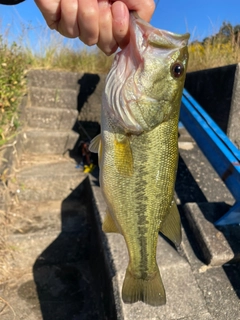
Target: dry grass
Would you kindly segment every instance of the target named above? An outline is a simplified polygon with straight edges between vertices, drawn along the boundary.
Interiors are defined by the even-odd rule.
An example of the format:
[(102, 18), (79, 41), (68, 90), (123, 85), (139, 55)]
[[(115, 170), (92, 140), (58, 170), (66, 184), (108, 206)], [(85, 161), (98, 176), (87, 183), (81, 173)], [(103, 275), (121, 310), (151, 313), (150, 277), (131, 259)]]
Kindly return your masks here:
[(206, 41), (204, 44), (200, 43), (196, 43), (190, 44), (189, 49), (189, 59), (188, 72), (201, 70), (211, 68), (223, 66), (231, 64), (240, 63), (240, 47), (235, 43), (228, 42), (223, 44), (219, 43), (213, 44), (209, 41)]
[(10, 261), (12, 261), (12, 254), (11, 250), (8, 246), (8, 242), (6, 239), (8, 231), (8, 226), (10, 222), (8, 219), (6, 212), (5, 212), (1, 210), (0, 213), (0, 264), (0, 284), (4, 283), (6, 281), (11, 278), (12, 275), (10, 269), (9, 270)]
[(240, 31), (239, 31), (240, 26), (236, 26), (235, 28), (228, 23), (224, 22), (221, 27), (219, 31), (214, 35), (208, 38), (201, 42), (197, 41), (194, 42), (189, 45), (189, 61), (188, 72), (195, 71), (228, 65), (238, 63), (240, 62)]
[[(63, 70), (77, 72), (100, 73), (106, 73), (109, 71), (112, 61), (112, 57), (108, 57), (104, 54), (96, 47), (90, 48), (86, 46), (78, 39), (67, 39), (65, 38), (55, 31), (50, 30), (48, 27), (40, 25), (37, 29), (34, 29), (30, 26), (22, 26), (21, 36), (20, 36), (17, 43), (21, 46), (23, 54), (25, 55), (25, 61), (27, 61), (27, 69), (34, 69), (39, 68), (44, 69)], [(37, 40), (33, 44), (33, 38)]]

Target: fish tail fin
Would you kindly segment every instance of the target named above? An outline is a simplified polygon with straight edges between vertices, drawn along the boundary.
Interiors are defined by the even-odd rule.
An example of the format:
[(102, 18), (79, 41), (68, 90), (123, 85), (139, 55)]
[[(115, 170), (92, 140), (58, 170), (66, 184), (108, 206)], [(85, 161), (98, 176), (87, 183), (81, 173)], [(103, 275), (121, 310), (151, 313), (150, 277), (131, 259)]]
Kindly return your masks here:
[(125, 303), (132, 303), (136, 302), (140, 300), (147, 304), (154, 306), (158, 306), (166, 304), (166, 298), (165, 291), (160, 274), (158, 269), (154, 276), (148, 279), (137, 278), (132, 275), (128, 268), (126, 272), (122, 290), (122, 298)]

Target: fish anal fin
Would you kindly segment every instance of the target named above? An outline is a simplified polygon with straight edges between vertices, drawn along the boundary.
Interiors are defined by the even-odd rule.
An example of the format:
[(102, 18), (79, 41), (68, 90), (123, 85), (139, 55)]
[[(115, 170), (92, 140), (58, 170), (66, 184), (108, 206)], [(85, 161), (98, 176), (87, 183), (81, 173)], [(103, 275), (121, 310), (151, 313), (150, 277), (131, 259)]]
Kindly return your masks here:
[(120, 233), (120, 232), (117, 227), (110, 213), (109, 212), (108, 208), (106, 211), (106, 214), (103, 222), (102, 229), (105, 233)]
[(138, 278), (133, 276), (129, 270), (129, 268), (127, 268), (122, 290), (122, 298), (125, 303), (133, 303), (139, 301), (143, 301), (143, 302), (152, 306), (160, 306), (166, 304), (166, 296), (165, 291), (159, 271), (159, 270), (155, 273), (153, 277), (146, 279)]
[(173, 206), (171, 206), (168, 214), (160, 227), (160, 232), (175, 244), (176, 247), (179, 247), (181, 242), (182, 237), (181, 230), (181, 221), (177, 206), (175, 201), (174, 200), (172, 205)]
[(116, 168), (119, 173), (123, 176), (131, 176), (133, 173), (133, 159), (131, 147), (129, 139), (129, 137), (124, 135), (117, 134), (115, 137), (114, 142), (114, 159)]

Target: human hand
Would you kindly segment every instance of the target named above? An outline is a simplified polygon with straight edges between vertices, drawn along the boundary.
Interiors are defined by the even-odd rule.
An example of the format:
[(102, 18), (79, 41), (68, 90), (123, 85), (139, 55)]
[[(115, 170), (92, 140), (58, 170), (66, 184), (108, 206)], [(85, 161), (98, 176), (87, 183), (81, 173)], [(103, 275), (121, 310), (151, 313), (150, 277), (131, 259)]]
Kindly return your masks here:
[(96, 44), (105, 53), (109, 55), (115, 52), (118, 47), (123, 48), (129, 43), (129, 10), (133, 10), (137, 12), (140, 17), (146, 21), (150, 20), (155, 8), (154, 0), (97, 0), (34, 0), (41, 11), (48, 25), (51, 29), (55, 29), (64, 36), (71, 38), (79, 37), (84, 43), (90, 46)]

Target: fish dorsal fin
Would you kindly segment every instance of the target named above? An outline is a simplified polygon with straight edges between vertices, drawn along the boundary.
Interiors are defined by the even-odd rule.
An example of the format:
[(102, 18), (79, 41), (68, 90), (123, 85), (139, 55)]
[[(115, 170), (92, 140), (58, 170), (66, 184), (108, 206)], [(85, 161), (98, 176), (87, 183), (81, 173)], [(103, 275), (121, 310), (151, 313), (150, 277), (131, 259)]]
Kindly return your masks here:
[(117, 227), (110, 213), (109, 214), (109, 209), (107, 208), (106, 210), (106, 214), (103, 222), (102, 229), (105, 233), (120, 233), (120, 232)]
[(133, 173), (133, 159), (131, 147), (130, 143), (129, 138), (128, 136), (121, 134), (117, 134), (115, 135), (114, 144), (114, 155), (115, 165), (118, 172), (123, 176), (128, 177), (126, 176), (131, 176)]
[(89, 147), (90, 152), (94, 153), (98, 153), (100, 148), (101, 140), (101, 134), (98, 135), (91, 140)]
[(168, 214), (162, 224), (159, 231), (170, 240), (174, 243), (176, 247), (179, 247), (181, 242), (182, 235), (181, 234), (181, 222), (180, 217), (177, 206), (175, 200), (173, 200), (172, 206), (171, 206)]

